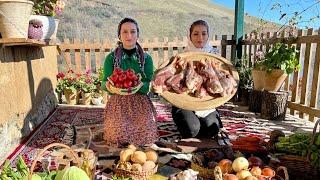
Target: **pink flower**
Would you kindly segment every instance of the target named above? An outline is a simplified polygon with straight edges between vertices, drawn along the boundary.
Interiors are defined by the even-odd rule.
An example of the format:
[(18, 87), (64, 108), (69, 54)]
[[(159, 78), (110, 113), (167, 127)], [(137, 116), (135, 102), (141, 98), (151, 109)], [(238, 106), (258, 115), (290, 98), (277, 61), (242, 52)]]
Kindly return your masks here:
[(263, 52), (259, 50), (259, 52), (258, 50), (255, 54), (256, 59), (260, 60), (264, 59), (264, 53)]
[(55, 7), (55, 10), (54, 10), (56, 14), (57, 15), (61, 15), (62, 13), (62, 9), (58, 7)]
[(91, 84), (92, 82), (92, 80), (88, 78), (86, 80), (85, 78), (85, 82), (88, 84)]

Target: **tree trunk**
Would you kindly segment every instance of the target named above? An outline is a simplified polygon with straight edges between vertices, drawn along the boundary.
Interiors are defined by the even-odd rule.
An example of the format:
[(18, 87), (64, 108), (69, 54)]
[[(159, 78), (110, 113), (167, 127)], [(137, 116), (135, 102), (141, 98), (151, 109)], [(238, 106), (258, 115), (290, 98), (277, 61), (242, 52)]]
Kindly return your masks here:
[(249, 96), (249, 110), (253, 112), (261, 112), (261, 104), (263, 96), (263, 91), (253, 90), (252, 90)]
[(261, 117), (265, 119), (272, 120), (278, 120), (280, 121), (285, 119), (287, 107), (288, 103), (287, 104), (288, 96), (288, 92), (272, 92), (264, 91), (262, 99), (261, 112)]

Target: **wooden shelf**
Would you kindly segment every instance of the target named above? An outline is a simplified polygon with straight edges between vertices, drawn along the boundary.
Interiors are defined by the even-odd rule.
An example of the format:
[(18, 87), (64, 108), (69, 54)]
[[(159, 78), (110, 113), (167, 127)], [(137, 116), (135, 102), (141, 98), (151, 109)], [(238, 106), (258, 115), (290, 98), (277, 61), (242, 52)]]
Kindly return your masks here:
[(12, 46), (38, 46), (40, 47), (45, 46), (56, 45), (56, 42), (48, 41), (37, 40), (33, 39), (17, 38), (2, 38), (4, 39), (0, 39), (0, 45), (1, 47)]

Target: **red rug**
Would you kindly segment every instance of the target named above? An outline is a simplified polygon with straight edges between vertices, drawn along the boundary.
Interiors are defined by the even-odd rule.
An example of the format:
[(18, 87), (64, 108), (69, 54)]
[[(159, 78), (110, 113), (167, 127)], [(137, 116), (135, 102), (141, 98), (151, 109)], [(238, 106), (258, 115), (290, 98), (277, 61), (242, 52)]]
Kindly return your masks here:
[[(22, 155), (28, 165), (31, 165), (32, 161), (36, 156), (38, 151), (50, 144), (56, 142), (66, 144), (70, 146), (72, 145), (72, 140), (71, 142), (69, 136), (70, 130), (72, 131), (73, 127), (88, 126), (97, 126), (103, 125), (103, 116), (104, 108), (90, 108), (68, 107), (58, 107), (51, 115), (33, 134), (26, 142), (18, 147), (8, 158), (11, 162), (11, 163), (15, 164), (18, 156)], [(179, 134), (173, 121), (171, 115), (171, 106), (158, 102), (154, 102), (157, 112), (157, 118), (158, 132), (160, 136), (160, 141), (172, 141), (176, 140), (180, 138)]]
[[(54, 112), (37, 130), (29, 139), (26, 143), (20, 146), (9, 156), (9, 160), (15, 165), (18, 155), (22, 155), (29, 166), (37, 154), (37, 152), (47, 145), (56, 142), (63, 143), (71, 146), (73, 143), (72, 138), (70, 134), (75, 126), (101, 126), (103, 123), (103, 108), (90, 108), (68, 107), (58, 107)], [(238, 112), (233, 111), (233, 107), (228, 106), (222, 106), (218, 109), (220, 113), (224, 127), (228, 132), (229, 136), (234, 137), (245, 134), (253, 134), (258, 135), (264, 138), (268, 138), (266, 135), (269, 129), (257, 121), (255, 121)], [(157, 117), (158, 131), (160, 135), (160, 141), (171, 141), (178, 140), (180, 137), (171, 116), (171, 106), (168, 104), (162, 103), (158, 101), (153, 101), (158, 114)]]

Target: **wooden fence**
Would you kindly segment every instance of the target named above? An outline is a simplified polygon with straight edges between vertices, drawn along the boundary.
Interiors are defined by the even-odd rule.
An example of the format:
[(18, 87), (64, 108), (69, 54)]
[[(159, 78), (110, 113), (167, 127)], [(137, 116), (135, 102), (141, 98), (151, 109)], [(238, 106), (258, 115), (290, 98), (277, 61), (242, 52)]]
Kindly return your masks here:
[[(103, 65), (103, 61), (107, 54), (111, 52), (115, 47), (116, 42), (111, 42), (108, 40), (97, 41), (93, 42), (89, 42), (85, 39), (80, 40), (78, 39), (68, 40), (70, 39), (64, 39), (59, 48), (63, 57), (62, 64), (65, 61), (67, 68), (72, 68), (78, 72), (82, 72), (85, 70), (90, 69), (95, 72), (98, 69)], [(174, 55), (183, 51), (183, 49), (187, 44), (187, 36), (180, 39), (177, 37), (170, 41), (166, 38), (159, 40), (159, 38), (154, 38), (153, 40), (145, 39), (140, 43), (144, 50), (148, 52), (152, 57), (156, 68), (160, 66), (163, 62), (167, 60)], [(227, 53), (235, 50), (235, 40), (227, 40), (228, 36), (224, 35), (220, 37), (216, 36), (210, 41), (210, 45), (221, 48), (221, 56), (229, 58), (234, 58), (227, 56), (235, 53)], [(232, 39), (231, 35), (229, 39)]]
[(315, 31), (312, 29), (308, 29), (306, 30), (298, 30), (296, 38), (289, 38), (288, 35), (283, 33), (280, 35), (268, 33), (264, 35), (255, 36), (250, 36), (246, 35), (243, 42), (243, 46), (244, 54), (248, 55), (249, 61), (248, 66), (252, 66), (256, 60), (255, 53), (259, 50), (267, 50), (271, 48), (276, 42), (283, 42), (290, 45), (294, 45), (299, 52), (299, 59), (301, 66), (300, 72), (295, 72), (287, 77), (283, 89), (290, 92), (290, 98), (288, 104), (289, 109), (290, 107), (290, 114), (295, 115), (295, 111), (297, 111), (300, 118), (304, 118), (307, 114), (310, 121), (314, 121), (314, 117), (320, 117), (320, 109), (318, 108), (319, 84), (319, 76), (320, 48), (320, 31)]
[[(296, 110), (299, 114), (299, 117), (304, 118), (306, 113), (309, 117), (309, 121), (313, 121), (315, 117), (320, 117), (320, 109), (318, 109), (319, 79), (320, 43), (320, 37), (319, 30), (317, 34), (311, 29), (308, 29), (307, 32), (300, 30), (297, 37), (294, 42), (284, 34), (279, 35), (268, 33), (260, 39), (256, 36), (254, 37), (246, 35), (243, 41), (243, 53), (249, 57), (249, 62), (248, 66), (252, 66), (255, 62), (255, 54), (257, 50), (267, 50), (273, 46), (276, 42), (283, 42), (294, 45), (300, 52), (299, 57), (301, 65), (300, 71), (290, 75), (286, 80), (284, 87), (290, 94), (290, 99), (288, 103), (290, 114), (294, 115)], [(61, 52), (60, 65), (59, 69), (66, 69), (71, 68), (79, 72), (83, 72), (89, 68), (94, 72), (102, 66), (106, 55), (114, 49), (116, 42), (112, 42), (108, 40), (89, 42), (86, 40), (73, 39), (73, 40), (66, 39), (58, 46)], [(152, 57), (156, 68), (172, 56), (183, 51), (183, 49), (187, 44), (187, 37), (180, 39), (177, 37), (172, 40), (155, 38), (151, 40), (145, 39), (139, 43)], [(219, 48), (221, 52), (221, 56), (225, 57), (230, 60), (234, 58), (235, 52), (235, 42), (232, 36), (223, 35), (221, 36), (215, 36), (210, 42), (211, 45)]]

